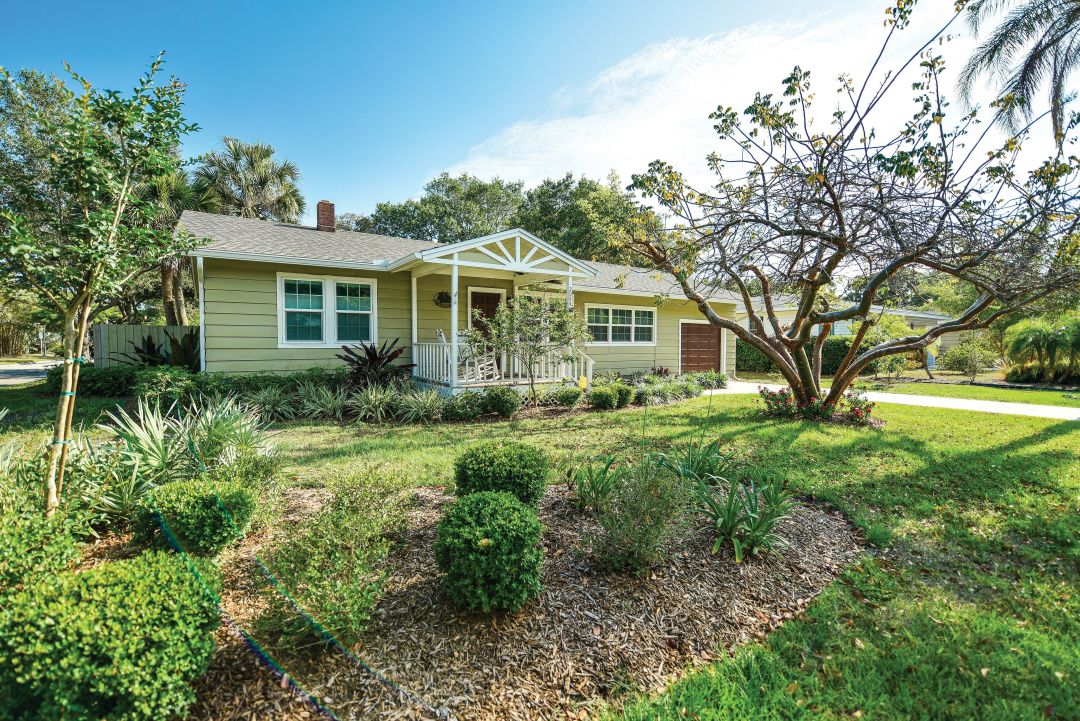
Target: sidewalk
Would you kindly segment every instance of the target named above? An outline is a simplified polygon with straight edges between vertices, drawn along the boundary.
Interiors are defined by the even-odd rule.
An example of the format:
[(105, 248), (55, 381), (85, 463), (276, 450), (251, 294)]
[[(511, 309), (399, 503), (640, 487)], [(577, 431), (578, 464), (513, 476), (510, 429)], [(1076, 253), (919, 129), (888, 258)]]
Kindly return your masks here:
[[(940, 397), (924, 396), (871, 391), (866, 393), (869, 400), (879, 403), (888, 403), (921, 407), (951, 409), (1038, 417), (1062, 420), (1080, 420), (1080, 408), (1075, 408), (1019, 403)], [(777, 390), (787, 387), (782, 385), (730, 381), (727, 389), (707, 390), (707, 394), (756, 394), (759, 386), (763, 385), (771, 390)]]

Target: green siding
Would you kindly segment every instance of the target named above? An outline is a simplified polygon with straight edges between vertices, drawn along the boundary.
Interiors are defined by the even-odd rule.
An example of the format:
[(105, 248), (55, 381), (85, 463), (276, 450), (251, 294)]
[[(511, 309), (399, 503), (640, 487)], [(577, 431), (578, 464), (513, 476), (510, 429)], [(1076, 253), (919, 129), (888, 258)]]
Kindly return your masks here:
[[(410, 281), (409, 273), (390, 273), (209, 259), (204, 259), (204, 295), (205, 351), (207, 371), (232, 373), (298, 370), (315, 366), (331, 367), (342, 363), (335, 356), (338, 348), (278, 348), (277, 303), (277, 271), (292, 272), (303, 275), (373, 278), (377, 281), (377, 342), (398, 337), (407, 349), (401, 360), (410, 362), (411, 314)], [(586, 346), (584, 350), (596, 361), (595, 372), (615, 370), (626, 373), (648, 370), (656, 365), (679, 370), (679, 319), (700, 319), (700, 315), (691, 302), (668, 299), (657, 310), (657, 344), (653, 346)], [(419, 342), (436, 342), (438, 329), (450, 331), (450, 309), (437, 306), (434, 299), (438, 292), (451, 290), (449, 275), (428, 275), (417, 280), (417, 329)], [(459, 277), (459, 328), (468, 327), (468, 288), (503, 288), (508, 298), (513, 295), (513, 281), (466, 275), (463, 271)], [(583, 314), (586, 303), (656, 308), (652, 298), (599, 293), (580, 290), (575, 293), (576, 308)], [(734, 335), (727, 333), (729, 375), (734, 369), (735, 351)], [(734, 305), (714, 305), (717, 311), (730, 317), (734, 314)]]

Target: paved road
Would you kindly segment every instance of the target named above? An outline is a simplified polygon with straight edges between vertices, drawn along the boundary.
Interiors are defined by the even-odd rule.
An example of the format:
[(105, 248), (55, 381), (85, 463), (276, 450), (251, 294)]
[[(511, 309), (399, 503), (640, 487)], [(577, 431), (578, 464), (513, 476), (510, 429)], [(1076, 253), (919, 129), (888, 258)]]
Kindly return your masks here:
[(47, 370), (61, 362), (56, 360), (47, 361), (9, 364), (0, 364), (0, 386), (17, 385), (45, 378)]
[[(867, 392), (867, 396), (871, 401), (932, 408), (957, 409), (993, 413), (1029, 416), (1066, 420), (1080, 420), (1080, 408), (1062, 407), (1045, 405), (953, 398), (913, 395), (882, 392)], [(727, 388), (708, 392), (715, 394), (738, 394), (757, 393), (758, 386), (763, 385), (775, 391), (786, 386), (732, 381)]]

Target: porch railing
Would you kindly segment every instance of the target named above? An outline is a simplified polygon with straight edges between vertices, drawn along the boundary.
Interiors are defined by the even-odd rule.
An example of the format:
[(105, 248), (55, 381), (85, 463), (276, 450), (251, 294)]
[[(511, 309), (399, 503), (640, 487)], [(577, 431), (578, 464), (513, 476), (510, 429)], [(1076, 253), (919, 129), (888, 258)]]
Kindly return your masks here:
[[(492, 355), (490, 351), (470, 348), (466, 345), (459, 346), (459, 361), (455, 379), (451, 369), (450, 344), (438, 342), (418, 342), (413, 345), (414, 376), (420, 379), (450, 385), (453, 380), (460, 384), (477, 377), (477, 367)], [(584, 375), (591, 382), (594, 363), (593, 359), (579, 349), (573, 348), (568, 351), (552, 351), (540, 359), (536, 369), (536, 381), (541, 382), (557, 382), (565, 380), (576, 380)], [(527, 382), (529, 375), (526, 366), (516, 358), (504, 359), (499, 362), (499, 378), (480, 382), (486, 384), (509, 384)]]

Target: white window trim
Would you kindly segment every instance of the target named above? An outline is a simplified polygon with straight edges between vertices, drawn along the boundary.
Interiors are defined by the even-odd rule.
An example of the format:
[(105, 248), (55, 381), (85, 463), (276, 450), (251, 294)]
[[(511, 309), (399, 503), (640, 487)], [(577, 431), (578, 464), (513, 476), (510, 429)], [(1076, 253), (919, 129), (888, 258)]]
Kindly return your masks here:
[(467, 327), (471, 329), (473, 326), (473, 314), (472, 299), (474, 292), (498, 294), (502, 297), (500, 302), (506, 302), (507, 292), (505, 288), (469, 286), (467, 290)]
[[(728, 328), (719, 327), (720, 333), (720, 356), (721, 368), (719, 372), (727, 374), (728, 360)], [(679, 323), (678, 346), (678, 374), (682, 375), (682, 324), (711, 324), (711, 321), (704, 319), (680, 319)]]
[[(278, 348), (339, 348), (343, 345), (354, 345), (361, 341), (336, 342), (337, 334), (336, 283), (367, 284), (371, 286), (371, 343), (378, 343), (377, 280), (373, 278), (295, 273), (278, 271), (277, 275), (277, 284)], [(293, 280), (318, 280), (323, 282), (323, 305), (322, 314), (324, 341), (318, 342), (286, 340), (286, 317), (284, 305), (284, 283), (286, 279)]]
[[(609, 347), (656, 347), (659, 329), (659, 312), (656, 306), (639, 305), (635, 306), (599, 303), (585, 303), (584, 308), (584, 316), (588, 326), (588, 312), (590, 308), (605, 309), (609, 310), (608, 333), (609, 341), (596, 341), (592, 340), (586, 341), (585, 346)], [(610, 310), (651, 311), (653, 315), (652, 334), (652, 341), (637, 341), (633, 340), (634, 327), (632, 318), (630, 341), (611, 341), (611, 317)]]

